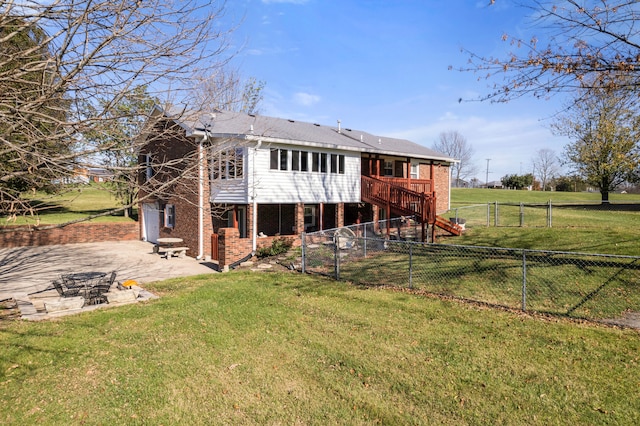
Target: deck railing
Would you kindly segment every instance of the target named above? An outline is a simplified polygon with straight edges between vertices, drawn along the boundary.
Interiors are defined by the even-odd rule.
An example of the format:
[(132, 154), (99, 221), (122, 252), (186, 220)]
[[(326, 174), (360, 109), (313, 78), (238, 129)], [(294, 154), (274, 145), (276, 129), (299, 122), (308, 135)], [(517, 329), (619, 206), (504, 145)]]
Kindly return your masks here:
[(385, 208), (389, 208), (403, 215), (415, 215), (418, 221), (422, 223), (434, 223), (436, 219), (435, 208), (435, 195), (432, 193), (417, 192), (402, 186), (393, 183), (387, 180), (383, 180), (362, 176), (361, 179), (361, 194), (362, 200)]
[(408, 179), (404, 178), (382, 177), (378, 177), (377, 179), (382, 181), (387, 182), (393, 185), (405, 188), (418, 193), (422, 193), (429, 194), (433, 192), (433, 181), (429, 179)]

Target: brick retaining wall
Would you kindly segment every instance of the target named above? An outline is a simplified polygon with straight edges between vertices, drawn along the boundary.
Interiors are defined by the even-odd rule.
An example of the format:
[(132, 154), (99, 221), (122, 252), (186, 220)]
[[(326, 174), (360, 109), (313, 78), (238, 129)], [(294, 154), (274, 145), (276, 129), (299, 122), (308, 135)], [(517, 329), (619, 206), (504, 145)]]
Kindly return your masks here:
[(121, 223), (80, 223), (68, 225), (60, 228), (40, 229), (36, 227), (12, 226), (0, 227), (0, 248), (10, 248), (28, 246), (37, 246), (78, 243), (86, 243), (108, 241), (131, 241), (140, 239), (139, 222), (125, 222)]

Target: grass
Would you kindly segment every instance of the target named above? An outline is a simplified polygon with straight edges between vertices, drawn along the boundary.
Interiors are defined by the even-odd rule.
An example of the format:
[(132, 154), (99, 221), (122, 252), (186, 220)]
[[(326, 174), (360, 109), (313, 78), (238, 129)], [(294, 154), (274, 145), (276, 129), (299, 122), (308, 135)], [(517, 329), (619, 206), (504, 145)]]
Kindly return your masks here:
[[(7, 217), (0, 218), (0, 225), (10, 225), (59, 224), (82, 219), (94, 214), (99, 214), (117, 208), (119, 204), (115, 197), (109, 191), (108, 187), (102, 184), (80, 185), (56, 196), (43, 193), (29, 194), (28, 198), (38, 211), (37, 216), (21, 216), (13, 220)], [(91, 220), (91, 222), (115, 222), (130, 221), (134, 219), (124, 217), (122, 212), (99, 217)]]
[[(597, 205), (578, 205), (552, 208), (552, 228), (546, 227), (547, 219), (546, 209), (529, 207), (525, 208), (525, 227), (519, 227), (519, 206), (499, 205), (499, 226), (494, 226), (495, 209), (493, 205), (489, 206), (490, 227), (487, 227), (487, 203), (492, 203), (497, 200), (501, 203), (543, 203), (551, 198), (555, 202), (586, 203), (590, 201), (596, 204), (599, 200), (599, 194), (589, 193), (571, 193), (470, 189), (452, 189), (451, 204), (457, 209), (458, 217), (465, 217), (467, 230), (461, 237), (449, 238), (441, 238), (438, 242), (454, 244), (566, 251), (640, 256), (640, 245), (636, 244), (640, 236), (640, 205), (632, 203), (640, 203), (640, 194), (611, 194), (611, 200), (616, 203), (629, 203), (623, 206), (617, 204), (607, 207)], [(455, 209), (444, 214), (445, 217), (455, 216)]]
[[(529, 207), (525, 212), (527, 226), (519, 226), (520, 203), (543, 203), (541, 196), (552, 196), (558, 194), (521, 191), (489, 190), (452, 190), (452, 205), (458, 205), (459, 217), (466, 218), (467, 231), (460, 237), (440, 236), (436, 242), (444, 243), (444, 247), (413, 246), (410, 269), (409, 246), (395, 245), (372, 256), (376, 249), (370, 246), (364, 259), (363, 242), (359, 243), (359, 250), (351, 250), (340, 263), (340, 279), (367, 285), (393, 285), (405, 288), (410, 285), (415, 289), (519, 309), (523, 302), (523, 273), (526, 269), (526, 306), (528, 310), (595, 320), (623, 318), (627, 311), (637, 311), (640, 301), (637, 260), (626, 258), (609, 259), (576, 253), (583, 253), (640, 256), (640, 216), (637, 205), (630, 204), (635, 196), (627, 197), (625, 203), (604, 208), (597, 204), (585, 205), (584, 194), (571, 194), (573, 206), (553, 207), (553, 227), (546, 227), (546, 209)], [(333, 276), (333, 252), (322, 253), (323, 246), (308, 252), (308, 269)], [(500, 200), (499, 226), (486, 226), (488, 196)], [(573, 254), (527, 253), (525, 270), (522, 251), (497, 249), (505, 248), (569, 252)], [(464, 207), (460, 199), (471, 199), (476, 202), (485, 201), (475, 211)], [(530, 226), (536, 214), (543, 226)], [(491, 202), (490, 215), (492, 220), (496, 209)], [(473, 246), (484, 247), (474, 251)], [(445, 216), (455, 215), (454, 210)], [(512, 207), (503, 203), (517, 204)]]
[(6, 424), (426, 424), (637, 424), (640, 419), (640, 400), (634, 396), (640, 381), (639, 365), (640, 337), (637, 332), (559, 321), (548, 321), (403, 293), (362, 288), (300, 274), (233, 272), (165, 281), (148, 287), (164, 297), (155, 301), (88, 313), (43, 323), (0, 322), (0, 422)]
[[(550, 200), (555, 203), (600, 203), (601, 197), (600, 192), (560, 192), (538, 191), (520, 191), (495, 189), (467, 188), (451, 188), (451, 205), (453, 208), (467, 205), (492, 203), (497, 201), (502, 202), (546, 203)], [(609, 193), (609, 199), (611, 203), (640, 203), (640, 194), (631, 194)]]
[[(523, 255), (520, 250), (502, 249), (476, 249), (472, 247), (423, 246), (419, 244), (408, 245), (390, 243), (386, 250), (376, 253), (369, 249), (365, 258), (362, 251), (352, 250), (340, 261), (340, 279), (363, 285), (376, 286), (395, 286), (482, 302), (514, 309), (521, 309), (523, 297)], [(636, 310), (640, 303), (638, 284), (640, 280), (639, 268), (634, 260), (629, 258), (601, 258), (588, 255), (537, 253), (529, 252), (526, 256), (526, 310), (590, 320), (620, 319), (629, 310)], [(325, 270), (325, 274), (333, 274), (333, 269)], [(316, 254), (313, 250), (310, 255), (315, 258)]]

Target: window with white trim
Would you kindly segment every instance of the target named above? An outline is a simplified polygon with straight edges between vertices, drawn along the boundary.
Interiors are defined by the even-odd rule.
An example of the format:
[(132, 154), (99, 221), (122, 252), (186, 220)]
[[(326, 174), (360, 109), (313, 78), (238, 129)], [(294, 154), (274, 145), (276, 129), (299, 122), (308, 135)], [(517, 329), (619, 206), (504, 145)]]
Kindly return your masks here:
[(295, 171), (299, 171), (300, 169), (300, 151), (296, 150), (292, 150), (291, 153), (292, 153), (291, 160), (291, 170)]
[(386, 161), (385, 159), (384, 164), (383, 175), (386, 176), (393, 176), (394, 174), (393, 165), (393, 161)]
[(418, 179), (419, 177), (419, 164), (411, 164), (410, 171), (410, 175), (412, 179)]
[(212, 179), (233, 179), (242, 178), (244, 174), (244, 152), (242, 148), (234, 148), (236, 149), (222, 151), (212, 154), (211, 166), (212, 170)]
[(281, 170), (285, 171), (288, 170), (288, 161), (289, 151), (284, 149), (270, 149), (270, 170)]
[(164, 226), (167, 228), (174, 228), (175, 226), (175, 206), (172, 204), (166, 204), (164, 208)]
[(316, 226), (316, 206), (305, 206), (304, 209), (304, 225), (305, 231), (310, 228), (312, 228)]
[(146, 154), (145, 157), (145, 181), (149, 181), (153, 177), (154, 173), (152, 161), (153, 161), (151, 154)]

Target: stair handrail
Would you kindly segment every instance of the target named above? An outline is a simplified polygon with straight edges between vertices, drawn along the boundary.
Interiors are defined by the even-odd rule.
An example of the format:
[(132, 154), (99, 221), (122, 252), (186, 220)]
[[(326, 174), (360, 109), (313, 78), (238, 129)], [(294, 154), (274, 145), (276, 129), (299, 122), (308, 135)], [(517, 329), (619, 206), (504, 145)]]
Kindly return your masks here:
[[(429, 194), (424, 193), (420, 193), (396, 184), (367, 176), (362, 175), (362, 188), (361, 190), (363, 198), (378, 204), (385, 204), (392, 205), (397, 210), (405, 211), (409, 214), (414, 214), (421, 223), (435, 223), (435, 210), (432, 206), (435, 202), (435, 195), (433, 192)], [(378, 194), (385, 194), (384, 198)], [(377, 186), (379, 189), (374, 191)]]

